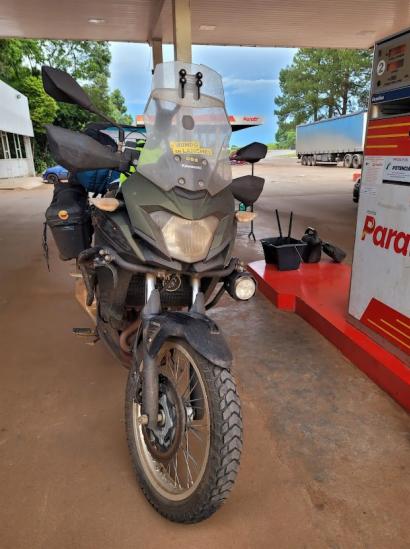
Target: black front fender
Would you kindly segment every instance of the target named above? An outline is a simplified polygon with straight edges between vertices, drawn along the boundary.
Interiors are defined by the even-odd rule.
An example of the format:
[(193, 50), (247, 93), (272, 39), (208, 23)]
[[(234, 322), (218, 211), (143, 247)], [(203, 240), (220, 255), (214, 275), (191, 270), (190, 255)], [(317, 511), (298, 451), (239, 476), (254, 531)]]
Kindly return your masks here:
[(147, 336), (146, 343), (148, 352), (151, 358), (155, 357), (166, 340), (173, 338), (181, 338), (186, 340), (193, 348), (196, 352), (212, 363), (222, 368), (229, 369), (232, 363), (232, 354), (220, 330), (214, 321), (204, 315), (192, 312), (188, 313), (184, 312), (170, 312), (150, 316), (147, 320), (148, 328), (146, 332)]

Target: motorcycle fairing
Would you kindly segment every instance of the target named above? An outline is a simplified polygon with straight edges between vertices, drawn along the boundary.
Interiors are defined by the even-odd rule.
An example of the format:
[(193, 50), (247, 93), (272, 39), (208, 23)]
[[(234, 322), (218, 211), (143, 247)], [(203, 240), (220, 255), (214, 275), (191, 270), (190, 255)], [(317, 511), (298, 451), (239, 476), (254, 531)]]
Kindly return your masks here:
[[(157, 186), (140, 174), (136, 173), (128, 178), (121, 188), (130, 221), (131, 226), (135, 234), (148, 243), (153, 250), (149, 255), (152, 261), (156, 249), (159, 255), (171, 261), (160, 229), (149, 214), (155, 211), (166, 211), (183, 218), (192, 220), (199, 219), (212, 215), (218, 218), (219, 222), (213, 237), (208, 254), (204, 261), (194, 264), (194, 270), (201, 271), (215, 267), (214, 259), (225, 250), (227, 251), (235, 235), (236, 229), (236, 224), (234, 216), (235, 206), (233, 196), (229, 188), (223, 190), (215, 196), (211, 196), (207, 192), (191, 193), (181, 195), (179, 189), (173, 189), (167, 192)], [(182, 263), (173, 260), (173, 268), (182, 269)], [(223, 253), (220, 259), (220, 267), (223, 265), (228, 253)], [(145, 260), (149, 259), (144, 252)], [(212, 260), (212, 267), (208, 265)]]

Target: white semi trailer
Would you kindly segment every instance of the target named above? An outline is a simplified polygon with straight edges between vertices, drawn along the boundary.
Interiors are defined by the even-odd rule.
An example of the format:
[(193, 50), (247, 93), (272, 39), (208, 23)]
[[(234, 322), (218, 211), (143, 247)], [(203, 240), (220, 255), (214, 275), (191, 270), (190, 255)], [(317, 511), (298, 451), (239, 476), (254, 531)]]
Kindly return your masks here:
[(356, 113), (296, 126), (296, 149), (297, 155), (301, 160), (302, 165), (316, 165), (322, 163), (333, 163), (342, 162), (345, 167), (361, 168), (363, 157), (364, 143), (367, 120), (367, 111), (361, 111)]

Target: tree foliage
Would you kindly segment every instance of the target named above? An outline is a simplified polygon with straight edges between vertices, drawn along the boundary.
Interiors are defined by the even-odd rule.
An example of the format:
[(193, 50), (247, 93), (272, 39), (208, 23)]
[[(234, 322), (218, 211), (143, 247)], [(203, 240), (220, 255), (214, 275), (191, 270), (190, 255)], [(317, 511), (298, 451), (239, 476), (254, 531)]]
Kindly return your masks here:
[(0, 79), (20, 91), (28, 97), (31, 116), (35, 134), (35, 164), (38, 172), (52, 159), (48, 156), (44, 134), (44, 124), (52, 122), (70, 129), (80, 130), (90, 121), (96, 120), (96, 116), (81, 109), (75, 105), (60, 103), (58, 104), (44, 92), (41, 80), (41, 65), (45, 64), (68, 72), (83, 86), (99, 110), (122, 123), (131, 124), (133, 119), (127, 112), (124, 98), (118, 88), (110, 93), (108, 82), (110, 74), (109, 68), (111, 56), (107, 42), (83, 41), (37, 40), (2, 39), (0, 43)]
[(4, 39), (0, 41), (0, 78), (13, 87), (20, 83), (26, 76), (32, 75), (36, 68), (41, 62), (42, 58), (40, 42), (35, 40)]
[(32, 76), (27, 76), (20, 82), (19, 90), (28, 97), (30, 113), (34, 131), (36, 133), (41, 134), (45, 133), (45, 125), (53, 122), (56, 116), (57, 110), (57, 103), (49, 96), (45, 92), (41, 81), (38, 77)]
[(131, 116), (127, 113), (127, 109), (123, 95), (119, 89), (114, 89), (110, 96), (111, 106), (111, 112), (114, 119), (124, 124), (132, 124), (133, 120)]
[(278, 130), (276, 136), (276, 141), (285, 147), (294, 146), (296, 125), (303, 123), (346, 114), (357, 109), (366, 108), (370, 81), (372, 53), (366, 50), (328, 49), (317, 49), (301, 48), (295, 55), (291, 65), (281, 70), (279, 76), (279, 82), (281, 94), (275, 98), (276, 114), (278, 118)]

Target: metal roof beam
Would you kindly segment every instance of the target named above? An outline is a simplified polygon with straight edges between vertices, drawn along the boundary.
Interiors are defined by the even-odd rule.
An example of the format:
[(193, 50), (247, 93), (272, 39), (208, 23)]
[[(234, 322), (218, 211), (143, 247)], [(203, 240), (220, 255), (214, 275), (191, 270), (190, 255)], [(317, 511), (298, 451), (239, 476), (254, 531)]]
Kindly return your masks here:
[(151, 42), (158, 39), (162, 40), (163, 36), (162, 29), (161, 20), (164, 13), (164, 6), (167, 0), (154, 0), (152, 3), (153, 5), (151, 13), (150, 21), (149, 38), (149, 42)]
[(192, 62), (192, 43), (191, 20), (191, 11), (190, 0), (172, 0), (174, 48), (174, 56), (175, 60), (190, 63)]
[(161, 39), (152, 39), (151, 43), (152, 55), (153, 67), (155, 70), (155, 66), (163, 62), (162, 41)]

